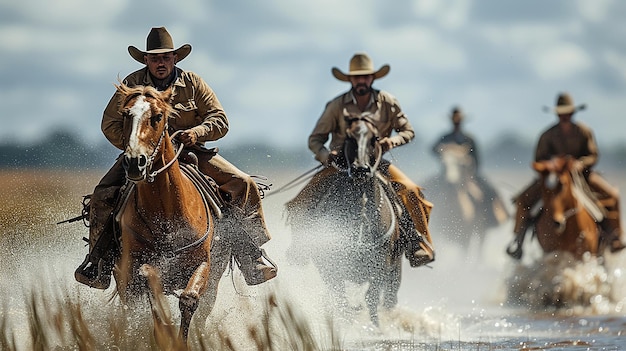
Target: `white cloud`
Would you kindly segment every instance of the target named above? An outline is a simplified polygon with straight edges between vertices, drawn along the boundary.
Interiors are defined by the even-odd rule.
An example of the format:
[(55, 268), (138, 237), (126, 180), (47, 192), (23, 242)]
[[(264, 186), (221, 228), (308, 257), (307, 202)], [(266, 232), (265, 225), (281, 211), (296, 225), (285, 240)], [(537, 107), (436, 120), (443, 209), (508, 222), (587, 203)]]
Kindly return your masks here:
[(380, 53), (387, 53), (398, 59), (404, 58), (413, 61), (415, 64), (437, 69), (463, 69), (466, 65), (466, 58), (464, 52), (456, 45), (448, 40), (438, 32), (430, 28), (423, 26), (404, 26), (376, 32), (364, 39), (370, 47), (376, 47)]
[(416, 15), (421, 18), (431, 19), (438, 23), (443, 29), (456, 29), (465, 26), (468, 20), (468, 15), (471, 8), (471, 0), (458, 0), (448, 1), (425, 0), (421, 1), (413, 1), (413, 9)]
[(555, 45), (532, 51), (529, 57), (534, 69), (540, 78), (545, 80), (560, 79), (567, 78), (582, 73), (591, 66), (591, 59), (584, 49), (577, 45), (569, 43), (555, 43)]
[(612, 0), (595, 0), (591, 1), (587, 0), (578, 0), (577, 5), (578, 11), (583, 18), (591, 22), (600, 23), (605, 21), (609, 15), (611, 8), (615, 2)]
[(608, 64), (609, 68), (610, 67), (621, 77), (623, 81), (626, 81), (626, 55), (623, 54), (612, 49), (610, 49), (602, 53), (603, 60)]
[(45, 30), (46, 26), (51, 26), (70, 27), (75, 28), (90, 25), (107, 24), (123, 10), (128, 0), (89, 1), (77, 0), (57, 0), (53, 1), (39, 0), (21, 0), (2, 5), (12, 8), (10, 10), (16, 11), (26, 22), (35, 24)]
[(286, 1), (277, 0), (268, 2), (270, 6), (263, 7), (271, 13), (275, 13), (292, 23), (296, 23), (307, 30), (316, 30), (322, 28), (335, 28), (333, 29), (350, 28), (357, 29), (370, 27), (375, 21), (377, 13), (376, 8), (379, 3), (373, 0), (344, 0), (340, 1), (332, 0), (304, 1)]

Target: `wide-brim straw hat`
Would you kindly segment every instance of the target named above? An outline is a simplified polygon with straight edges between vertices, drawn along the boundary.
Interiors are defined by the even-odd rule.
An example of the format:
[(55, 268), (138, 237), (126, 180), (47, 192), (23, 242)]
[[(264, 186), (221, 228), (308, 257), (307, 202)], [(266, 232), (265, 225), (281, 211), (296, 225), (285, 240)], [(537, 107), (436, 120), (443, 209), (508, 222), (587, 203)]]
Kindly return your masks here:
[(377, 79), (381, 78), (388, 74), (390, 70), (390, 66), (386, 64), (379, 69), (375, 71), (373, 62), (369, 56), (365, 53), (356, 53), (350, 60), (348, 73), (344, 73), (336, 67), (333, 67), (331, 71), (334, 77), (341, 81), (349, 82), (351, 76), (369, 75), (372, 74), (376, 80)]
[(558, 94), (554, 110), (555, 114), (568, 114), (573, 113), (581, 109), (584, 109), (584, 105), (576, 106), (574, 103), (573, 99), (569, 93), (566, 92)]
[(177, 55), (177, 62), (181, 61), (189, 55), (192, 49), (191, 44), (185, 44), (177, 49), (174, 49), (173, 39), (165, 27), (153, 27), (151, 30), (146, 39), (146, 51), (140, 50), (134, 46), (129, 46), (128, 51), (132, 58), (141, 63), (144, 64), (144, 55), (149, 54), (159, 54), (173, 52)]

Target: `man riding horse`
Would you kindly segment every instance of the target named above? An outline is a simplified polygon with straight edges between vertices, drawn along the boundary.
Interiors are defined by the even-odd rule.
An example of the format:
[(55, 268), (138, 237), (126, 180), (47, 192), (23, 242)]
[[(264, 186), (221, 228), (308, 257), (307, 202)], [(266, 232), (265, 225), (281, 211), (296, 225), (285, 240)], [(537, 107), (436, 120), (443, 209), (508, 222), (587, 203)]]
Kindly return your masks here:
[[(598, 201), (598, 205), (607, 212), (600, 223), (601, 230), (601, 239), (611, 252), (621, 251), (625, 246), (622, 240), (622, 230), (620, 218), (618, 190), (613, 187), (593, 169), (598, 159), (598, 148), (591, 129), (580, 122), (575, 122), (571, 119), (577, 111), (584, 109), (585, 105), (576, 106), (568, 93), (562, 93), (557, 96), (555, 111), (559, 121), (543, 133), (539, 139), (536, 149), (535, 161), (549, 160), (556, 156), (571, 156), (576, 159), (574, 166), (576, 170), (581, 172)], [(507, 249), (507, 253), (513, 258), (519, 259), (523, 256), (522, 247), (525, 234), (532, 222), (531, 211), (541, 198), (541, 183), (539, 179), (535, 179), (522, 193), (515, 197), (514, 202), (517, 206), (516, 222), (514, 229), (515, 239)]]
[(474, 162), (474, 171), (477, 172), (479, 164), (478, 150), (476, 148), (476, 144), (473, 137), (467, 133), (462, 128), (462, 123), (465, 117), (462, 111), (459, 107), (454, 107), (450, 115), (450, 119), (452, 123), (452, 130), (451, 132), (441, 136), (434, 144), (432, 150), (436, 155), (440, 155), (445, 147), (446, 146), (452, 144), (461, 145), (467, 148), (468, 153), (472, 158)]
[[(351, 89), (328, 103), (308, 140), (309, 149), (314, 153), (316, 160), (325, 165), (287, 206), (310, 202), (326, 187), (326, 180), (338, 171), (332, 164), (342, 158), (343, 149), (348, 123), (346, 119), (349, 115), (359, 115), (370, 111), (372, 120), (379, 132), (379, 142), (383, 153), (409, 142), (414, 138), (414, 131), (395, 97), (388, 92), (371, 88), (374, 80), (384, 77), (391, 69), (388, 64), (375, 71), (371, 58), (366, 53), (357, 53), (351, 58), (348, 73), (344, 73), (337, 68), (332, 68), (332, 75), (339, 80), (351, 83)], [(404, 205), (404, 216), (401, 220), (402, 231), (402, 240), (405, 244), (406, 255), (413, 267), (420, 266), (434, 261), (435, 255), (428, 224), (432, 204), (424, 198), (420, 188), (395, 166), (384, 160), (379, 167), (384, 176), (392, 185)], [(329, 148), (324, 145), (332, 135)], [(398, 133), (391, 137), (393, 129)]]
[[(270, 236), (265, 223), (258, 186), (251, 177), (220, 156), (203, 148), (205, 142), (218, 140), (228, 133), (229, 125), (227, 117), (216, 95), (203, 79), (195, 73), (178, 68), (176, 64), (188, 56), (192, 45), (186, 44), (175, 50), (170, 33), (163, 27), (151, 29), (147, 37), (146, 51), (142, 51), (133, 46), (127, 47), (131, 57), (145, 66), (127, 76), (122, 82), (129, 87), (141, 85), (152, 86), (161, 92), (172, 86), (173, 92), (170, 103), (176, 111), (175, 116), (169, 120), (170, 134), (179, 131), (178, 140), (187, 148), (195, 151), (199, 170), (209, 176), (217, 183), (219, 190), (227, 205), (227, 215), (239, 219), (240, 229), (243, 233), (233, 248), (233, 253), (248, 285), (260, 284), (276, 276), (276, 268), (267, 264), (263, 259), (269, 260), (260, 246), (269, 240)], [(89, 203), (89, 253), (75, 272), (76, 280), (91, 287), (105, 289), (109, 286), (116, 247), (110, 244), (115, 240), (114, 234), (116, 209), (120, 198), (120, 190), (126, 181), (122, 157), (118, 157), (114, 165), (95, 188)], [(114, 146), (122, 150), (125, 144), (123, 138), (124, 117), (118, 110), (121, 94), (117, 91), (109, 102), (104, 112), (101, 125), (103, 133)]]
[[(452, 109), (450, 116), (450, 120), (452, 124), (452, 130), (448, 133), (441, 136), (433, 145), (432, 150), (437, 157), (441, 157), (447, 147), (453, 146), (458, 146), (463, 147), (467, 154), (471, 159), (473, 164), (470, 168), (471, 172), (470, 177), (472, 183), (477, 186), (480, 191), (480, 196), (474, 195), (486, 204), (489, 211), (486, 212), (488, 226), (493, 226), (504, 223), (508, 218), (508, 214), (500, 198), (495, 189), (481, 173), (479, 158), (479, 152), (474, 137), (465, 131), (462, 126), (465, 119), (465, 115), (459, 106), (457, 106)], [(469, 189), (470, 184), (463, 184), (461, 185)]]

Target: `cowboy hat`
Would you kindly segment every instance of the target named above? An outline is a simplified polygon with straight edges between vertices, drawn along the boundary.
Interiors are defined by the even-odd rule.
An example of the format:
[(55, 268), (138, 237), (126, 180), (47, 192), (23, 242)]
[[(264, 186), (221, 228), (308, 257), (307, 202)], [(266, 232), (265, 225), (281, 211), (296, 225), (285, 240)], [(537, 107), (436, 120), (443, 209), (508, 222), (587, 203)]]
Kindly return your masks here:
[(556, 105), (553, 111), (557, 114), (567, 114), (574, 113), (580, 110), (584, 110), (587, 105), (583, 104), (576, 106), (572, 98), (568, 93), (564, 92), (565, 93), (561, 93), (557, 96)]
[(379, 70), (375, 71), (373, 63), (371, 59), (367, 54), (363, 53), (357, 53), (350, 59), (349, 69), (349, 73), (344, 73), (334, 66), (331, 71), (334, 77), (341, 81), (349, 82), (351, 76), (368, 75), (373, 74), (375, 79), (381, 78), (388, 74), (390, 70), (390, 66), (387, 64), (383, 65)]
[(153, 27), (147, 37), (146, 44), (146, 51), (142, 51), (134, 46), (129, 46), (128, 51), (132, 58), (141, 63), (145, 63), (144, 59), (144, 55), (149, 54), (157, 54), (173, 52), (178, 56), (177, 61), (179, 62), (189, 55), (192, 48), (190, 44), (185, 44), (175, 50), (172, 38), (165, 27)]

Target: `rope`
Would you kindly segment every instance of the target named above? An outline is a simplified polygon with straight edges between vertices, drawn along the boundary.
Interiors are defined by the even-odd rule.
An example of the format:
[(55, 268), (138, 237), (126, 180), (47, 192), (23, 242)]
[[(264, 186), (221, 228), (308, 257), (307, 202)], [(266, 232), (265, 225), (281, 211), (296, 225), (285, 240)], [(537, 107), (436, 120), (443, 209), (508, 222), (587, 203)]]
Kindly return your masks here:
[(312, 169), (309, 170), (297, 177), (280, 188), (276, 190), (270, 192), (265, 196), (267, 197), (286, 191), (294, 187), (311, 178), (312, 178), (313, 174), (310, 174), (314, 172), (315, 172), (324, 166), (320, 164)]

